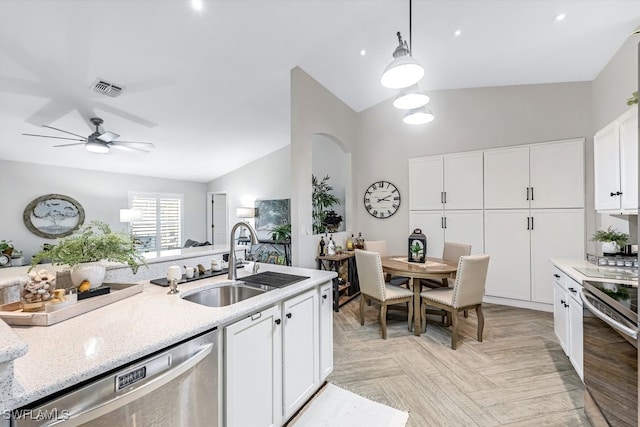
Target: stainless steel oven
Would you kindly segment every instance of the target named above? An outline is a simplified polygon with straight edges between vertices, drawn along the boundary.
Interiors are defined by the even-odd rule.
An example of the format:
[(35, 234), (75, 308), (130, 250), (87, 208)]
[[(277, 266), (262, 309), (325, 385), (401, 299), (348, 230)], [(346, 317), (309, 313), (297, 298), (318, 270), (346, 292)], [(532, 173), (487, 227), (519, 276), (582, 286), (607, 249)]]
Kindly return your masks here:
[(170, 427), (219, 426), (218, 378), (219, 374), (219, 336), (217, 330), (213, 330), (93, 380), (88, 383), (47, 400), (13, 412), (13, 427), (50, 426), (129, 426), (165, 426)]
[(585, 413), (594, 426), (605, 425), (638, 427), (638, 357), (637, 353), (638, 339), (637, 285), (626, 285), (602, 282), (585, 281), (581, 296), (585, 308), (583, 321), (585, 403)]

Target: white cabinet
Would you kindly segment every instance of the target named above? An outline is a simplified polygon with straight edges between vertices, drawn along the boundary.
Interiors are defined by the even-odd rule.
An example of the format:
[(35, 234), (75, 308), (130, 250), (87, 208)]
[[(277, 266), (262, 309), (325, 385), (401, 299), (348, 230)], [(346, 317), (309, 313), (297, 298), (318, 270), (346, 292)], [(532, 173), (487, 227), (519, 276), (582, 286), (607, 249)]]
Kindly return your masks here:
[(410, 232), (416, 228), (420, 228), (427, 237), (427, 256), (438, 258), (442, 257), (444, 242), (453, 242), (469, 244), (472, 246), (472, 254), (480, 254), (484, 252), (483, 219), (483, 210), (468, 210), (442, 211), (411, 211), (409, 223)]
[(318, 301), (319, 297), (317, 289), (313, 289), (298, 296), (285, 301), (283, 305), (283, 390), (284, 420), (288, 419), (317, 389), (319, 385), (320, 352), (319, 347), (319, 308)]
[(564, 352), (569, 358), (571, 363), (582, 380), (583, 378), (583, 309), (582, 302), (579, 296), (582, 286), (560, 270), (554, 266), (553, 273), (554, 301), (554, 331)]
[[(225, 425), (229, 427), (257, 426), (255, 427), (280, 426), (282, 422), (282, 344), (281, 311), (279, 305), (264, 310), (224, 328), (225, 372), (224, 388), (225, 392)], [(251, 402), (251, 410), (247, 410), (247, 402)]]
[(320, 286), (320, 337), (320, 382), (323, 382), (333, 370), (333, 294), (333, 287), (330, 282)]
[(436, 156), (410, 159), (409, 164), (409, 202), (410, 210), (440, 210), (483, 209), (482, 187), (483, 165), (482, 152), (465, 152)]
[(594, 171), (595, 205), (597, 211), (607, 213), (637, 213), (638, 201), (638, 117), (637, 106), (635, 106), (595, 134), (594, 139)]
[[(332, 283), (328, 282), (232, 324), (224, 328), (224, 371), (225, 425), (229, 427), (240, 426), (279, 426), (295, 413), (320, 386), (320, 382), (333, 370), (333, 344)], [(246, 409), (250, 401), (250, 410)]]
[(584, 138), (572, 140), (512, 147), (484, 151), (484, 209), (558, 208), (584, 208)]
[(485, 210), (485, 252), (491, 256), (486, 285), (485, 295), (549, 304), (554, 301), (553, 288), (548, 279), (553, 268), (548, 259), (553, 257), (581, 259), (584, 255), (584, 211), (580, 209), (522, 209), (520, 210)]

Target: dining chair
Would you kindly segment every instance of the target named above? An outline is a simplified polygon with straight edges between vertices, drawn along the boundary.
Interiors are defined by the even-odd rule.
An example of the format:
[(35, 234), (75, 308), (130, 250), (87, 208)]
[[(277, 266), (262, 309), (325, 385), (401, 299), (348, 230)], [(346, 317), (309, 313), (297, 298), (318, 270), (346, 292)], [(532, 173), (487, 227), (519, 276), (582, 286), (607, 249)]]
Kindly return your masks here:
[(388, 305), (403, 304), (408, 303), (408, 316), (407, 325), (410, 331), (413, 315), (413, 293), (411, 290), (385, 282), (382, 266), (380, 253), (356, 249), (355, 252), (356, 264), (358, 272), (361, 296), (360, 301), (360, 324), (364, 325), (365, 298), (371, 299), (380, 303), (380, 322), (383, 340), (387, 338), (386, 316)]
[(426, 333), (427, 321), (427, 306), (432, 306), (447, 312), (447, 320), (446, 324), (452, 326), (451, 348), (456, 349), (458, 334), (458, 312), (475, 308), (477, 316), (477, 340), (481, 343), (484, 326), (484, 318), (482, 310), (482, 306), (489, 260), (489, 255), (460, 256), (454, 284), (452, 288), (429, 289), (421, 293), (422, 331)]
[[(453, 262), (458, 263), (460, 257), (470, 255), (472, 246), (467, 244), (445, 242), (444, 245), (442, 259)], [(432, 279), (421, 279), (421, 285), (433, 288), (447, 287), (449, 286), (447, 277), (440, 280)]]
[[(378, 240), (376, 241), (365, 241), (365, 250), (379, 253), (381, 257), (388, 256), (388, 251), (387, 244), (386, 240)], [(408, 277), (398, 276), (390, 276), (385, 279), (391, 284), (399, 286), (404, 285), (408, 285), (410, 280)]]

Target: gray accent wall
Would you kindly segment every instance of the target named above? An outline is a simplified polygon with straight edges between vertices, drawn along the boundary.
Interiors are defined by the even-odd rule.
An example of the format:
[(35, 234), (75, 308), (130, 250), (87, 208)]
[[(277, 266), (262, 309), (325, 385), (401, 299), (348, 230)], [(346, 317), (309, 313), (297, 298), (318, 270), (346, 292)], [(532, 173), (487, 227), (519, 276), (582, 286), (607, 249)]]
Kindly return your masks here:
[(200, 241), (206, 240), (206, 184), (193, 182), (113, 173), (1, 160), (0, 167), (5, 185), (0, 186), (0, 239), (12, 240), (16, 248), (25, 251), (25, 261), (29, 261), (32, 254), (41, 249), (42, 243), (55, 243), (55, 239), (45, 239), (31, 233), (24, 224), (22, 218), (24, 208), (34, 199), (42, 195), (55, 193), (72, 197), (84, 207), (86, 218), (85, 223), (96, 219), (108, 223), (114, 230), (127, 231), (127, 224), (119, 222), (119, 210), (128, 206), (128, 191), (179, 193), (184, 195), (184, 240), (189, 238)]

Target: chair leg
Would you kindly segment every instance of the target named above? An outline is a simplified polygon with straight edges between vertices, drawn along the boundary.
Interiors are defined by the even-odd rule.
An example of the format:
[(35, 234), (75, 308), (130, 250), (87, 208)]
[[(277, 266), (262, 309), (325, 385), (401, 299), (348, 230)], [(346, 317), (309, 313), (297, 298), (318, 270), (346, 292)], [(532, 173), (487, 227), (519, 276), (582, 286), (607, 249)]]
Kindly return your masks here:
[(423, 301), (421, 305), (421, 325), (422, 333), (426, 333), (427, 321), (427, 312), (426, 314), (427, 308), (427, 304)]
[(467, 318), (468, 318), (468, 310), (464, 310), (464, 317)]
[(362, 294), (360, 300), (360, 320), (361, 326), (364, 325), (364, 314), (365, 298), (364, 294)]
[(371, 298), (367, 298), (367, 305), (370, 306), (372, 305), (372, 301)]
[(413, 308), (413, 302), (411, 301), (407, 303), (408, 307), (408, 328), (409, 332), (412, 332), (413, 326), (413, 315), (414, 317)]
[(477, 337), (479, 342), (482, 342), (484, 325), (484, 318), (481, 305), (476, 306), (476, 312), (478, 320), (478, 329), (477, 331), (478, 337)]
[(387, 338), (386, 313), (387, 315), (387, 305), (384, 301), (381, 305), (380, 310), (380, 322), (382, 330), (382, 338), (386, 340)]
[(452, 332), (451, 343), (451, 348), (455, 350), (457, 346), (458, 324), (458, 316), (456, 311), (450, 312), (451, 316), (452, 324), (452, 329), (451, 334)]

